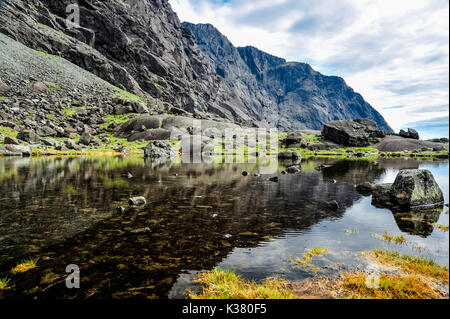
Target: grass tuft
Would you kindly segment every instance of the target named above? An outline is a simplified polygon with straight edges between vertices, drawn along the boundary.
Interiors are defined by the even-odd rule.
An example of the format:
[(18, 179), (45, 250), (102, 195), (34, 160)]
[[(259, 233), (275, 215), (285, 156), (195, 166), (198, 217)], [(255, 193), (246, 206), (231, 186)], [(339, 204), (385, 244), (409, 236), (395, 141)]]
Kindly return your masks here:
[(11, 269), (11, 273), (14, 274), (23, 273), (31, 269), (34, 269), (36, 266), (37, 260), (30, 257), (30, 258), (22, 260), (22, 262), (18, 264), (13, 268)]
[(395, 236), (391, 235), (386, 232), (385, 233), (381, 235), (374, 233), (371, 234), (372, 236), (383, 240), (390, 243), (394, 242), (395, 243), (400, 244), (404, 244), (407, 242), (404, 236), (403, 235)]
[(320, 256), (329, 252), (329, 249), (327, 248), (320, 247), (316, 247), (311, 249), (306, 249), (304, 253), (302, 258), (297, 258), (295, 261), (295, 263), (302, 265), (309, 265), (311, 262), (313, 257)]
[(240, 275), (238, 275), (233, 271), (216, 268), (211, 271), (211, 272), (199, 274), (199, 279), (196, 281), (202, 284), (202, 292), (199, 294), (189, 292), (189, 297), (193, 299), (294, 299), (295, 297), (293, 290), (289, 286), (288, 282), (280, 278), (272, 278), (266, 279), (263, 283), (259, 284), (243, 280)]
[(3, 277), (5, 278), (0, 278), (0, 290), (3, 290), (8, 289), (8, 285), (10, 281), (11, 280), (7, 277)]

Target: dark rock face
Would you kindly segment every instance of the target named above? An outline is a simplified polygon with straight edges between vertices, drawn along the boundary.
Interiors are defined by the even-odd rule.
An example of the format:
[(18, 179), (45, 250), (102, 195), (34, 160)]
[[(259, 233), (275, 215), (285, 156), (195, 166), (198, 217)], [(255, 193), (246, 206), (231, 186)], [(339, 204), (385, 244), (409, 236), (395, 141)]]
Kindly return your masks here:
[(443, 204), (444, 200), (442, 191), (429, 170), (423, 169), (406, 169), (400, 171), (391, 189), (392, 196), (399, 205), (405, 207), (414, 207), (428, 205)]
[(211, 61), (215, 68), (218, 75), (226, 81), (249, 111), (249, 113), (262, 123), (269, 126), (287, 130), (303, 129), (307, 128), (320, 130), (323, 124), (329, 121), (362, 118), (368, 118), (374, 120), (380, 128), (392, 132), (392, 130), (379, 113), (374, 109), (357, 93), (347, 86), (342, 78), (322, 75), (311, 68), (308, 64), (292, 62), (273, 56), (252, 47), (237, 48), (212, 25), (183, 23), (183, 26), (194, 33), (196, 42), (203, 52)]
[(322, 132), (322, 136), (326, 139), (341, 145), (357, 147), (366, 147), (379, 141), (376, 139), (384, 136), (383, 132), (379, 130), (375, 122), (365, 119), (358, 119), (356, 120), (345, 120), (335, 121), (324, 124)]
[(393, 205), (391, 202), (391, 189), (392, 185), (391, 183), (388, 183), (384, 184), (379, 184), (374, 186), (372, 192), (373, 195), (372, 200), (372, 204), (377, 207), (389, 207)]
[(400, 136), (405, 138), (409, 138), (419, 140), (419, 135), (417, 131), (411, 128), (408, 128), (408, 131), (402, 130), (400, 130), (399, 135)]
[(169, 160), (175, 157), (175, 153), (171, 145), (168, 141), (156, 141), (148, 144), (144, 150), (144, 158)]
[[(66, 6), (74, 2), (70, 0), (55, 1), (51, 0), (5, 0), (0, 7), (0, 32), (36, 50), (60, 56), (107, 81), (121, 88), (142, 96), (151, 97), (166, 103), (154, 103), (164, 111), (168, 111), (174, 107), (185, 111), (192, 116), (227, 119), (246, 126), (253, 126), (257, 125), (240, 100), (227, 84), (216, 73), (215, 69), (198, 48), (190, 31), (182, 27), (178, 18), (171, 8), (167, 0), (121, 1), (107, 1), (87, 0), (79, 1), (80, 13), (80, 28), (67, 29), (65, 21), (67, 16)], [(145, 105), (134, 105), (135, 110), (139, 113), (148, 113)], [(47, 85), (39, 85), (38, 89), (46, 90)]]

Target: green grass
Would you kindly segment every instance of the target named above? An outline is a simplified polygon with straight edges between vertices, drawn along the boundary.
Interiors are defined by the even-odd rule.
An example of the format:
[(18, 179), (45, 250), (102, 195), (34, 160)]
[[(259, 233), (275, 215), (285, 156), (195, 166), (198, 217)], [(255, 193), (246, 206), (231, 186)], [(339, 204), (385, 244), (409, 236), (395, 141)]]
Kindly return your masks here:
[(390, 243), (394, 242), (395, 243), (400, 244), (404, 244), (407, 242), (404, 236), (402, 235), (395, 236), (391, 235), (386, 232), (385, 233), (381, 235), (373, 233), (371, 234), (372, 236), (383, 240)]
[(127, 113), (129, 114), (113, 115), (107, 115), (106, 118), (106, 123), (100, 124), (99, 127), (102, 128), (106, 129), (109, 125), (114, 124), (119, 124), (119, 125), (127, 122), (131, 119), (137, 116), (135, 113)]
[(189, 297), (193, 299), (294, 299), (295, 297), (293, 290), (289, 286), (288, 282), (280, 278), (272, 278), (266, 279), (263, 283), (259, 284), (242, 279), (240, 275), (238, 275), (233, 271), (216, 268), (211, 271), (211, 272), (199, 274), (199, 279), (196, 281), (202, 284), (202, 292), (199, 294), (189, 292)]
[[(18, 133), (18, 132), (11, 128), (3, 126), (0, 126), (0, 134), (1, 134), (6, 137), (12, 137), (16, 138)], [(2, 140), (1, 142), (3, 142)]]
[(420, 275), (433, 278), (441, 282), (448, 284), (449, 282), (449, 271), (448, 267), (439, 265), (435, 261), (421, 257), (410, 256), (406, 255), (401, 255), (397, 252), (393, 251), (377, 250), (372, 252), (368, 252), (365, 254), (383, 264), (386, 264), (395, 266), (400, 268), (404, 271), (409, 274)]
[(135, 100), (146, 103), (147, 101), (147, 99), (143, 97), (138, 96), (125, 90), (119, 88), (115, 86), (111, 85), (117, 92), (117, 96), (129, 101), (131, 100)]
[(0, 278), (0, 290), (4, 290), (8, 288), (8, 283), (9, 285), (10, 279), (7, 277), (3, 277), (5, 278)]
[(87, 109), (89, 107), (85, 106), (80, 106), (82, 107), (78, 107), (66, 108), (62, 110), (63, 114), (67, 117), (73, 117), (75, 113), (79, 110), (83, 109)]
[(305, 265), (305, 266), (310, 264), (314, 256), (315, 257), (320, 256), (325, 254), (329, 252), (329, 248), (317, 247), (315, 247), (311, 249), (306, 249), (302, 257), (303, 258), (298, 258), (294, 261), (296, 264)]
[(5, 97), (1, 96), (0, 97), (0, 101), (5, 101)]

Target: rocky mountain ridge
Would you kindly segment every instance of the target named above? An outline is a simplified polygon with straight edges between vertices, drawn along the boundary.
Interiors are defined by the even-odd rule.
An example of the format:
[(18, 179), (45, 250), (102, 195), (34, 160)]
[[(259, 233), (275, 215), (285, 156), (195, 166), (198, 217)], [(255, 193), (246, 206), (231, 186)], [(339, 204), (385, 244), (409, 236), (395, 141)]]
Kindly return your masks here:
[(337, 120), (364, 118), (372, 119), (376, 122), (379, 128), (391, 132), (392, 130), (381, 115), (358, 94), (348, 87), (342, 78), (334, 76), (325, 76), (314, 70), (308, 64), (296, 62), (289, 62), (284, 59), (276, 57), (250, 46), (244, 47), (234, 47), (232, 43), (211, 24), (193, 24), (184, 22), (183, 26), (189, 29), (194, 33), (198, 45), (214, 65), (218, 74), (235, 90), (250, 113), (263, 123), (269, 126), (288, 130), (299, 129), (314, 129), (321, 130), (324, 123)]
[(324, 76), (313, 70), (308, 64), (287, 62), (252, 47), (236, 48), (212, 26), (196, 26), (180, 22), (167, 0), (124, 1), (114, 0), (109, 1), (87, 0), (79, 1), (81, 28), (66, 29), (66, 7), (72, 1), (32, 0), (3, 0), (0, 4), (0, 32), (17, 41), (37, 51), (61, 57), (112, 84), (147, 99), (149, 113), (169, 113), (199, 118), (230, 122), (249, 127), (276, 127), (280, 129), (321, 129), (324, 123), (332, 120), (351, 119), (363, 117), (373, 119), (381, 129), (391, 130), (380, 114), (349, 88), (341, 78)]

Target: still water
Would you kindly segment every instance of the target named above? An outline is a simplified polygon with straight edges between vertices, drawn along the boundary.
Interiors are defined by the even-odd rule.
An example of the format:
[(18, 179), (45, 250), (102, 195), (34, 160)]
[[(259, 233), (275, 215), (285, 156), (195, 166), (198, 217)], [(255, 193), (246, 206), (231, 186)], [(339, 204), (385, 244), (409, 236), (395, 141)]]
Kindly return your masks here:
[[(355, 185), (367, 181), (374, 183), (393, 182), (400, 168), (428, 168), (444, 192), (445, 202), (449, 202), (449, 161), (427, 161), (396, 159), (380, 159), (375, 161), (334, 159), (305, 159), (301, 161), (302, 172), (295, 175), (281, 175), (278, 183), (271, 182), (268, 175), (252, 176), (260, 171), (258, 164), (184, 164), (180, 163), (162, 164), (147, 162), (138, 157), (91, 157), (59, 158), (0, 158), (0, 277), (9, 276), (13, 287), (3, 294), (7, 297), (105, 299), (114, 298), (185, 298), (187, 290), (198, 288), (193, 281), (199, 271), (210, 270), (216, 266), (226, 269), (233, 269), (247, 278), (258, 280), (277, 274), (291, 280), (299, 280), (319, 274), (330, 275), (339, 271), (359, 269), (365, 265), (358, 252), (376, 248), (396, 250), (402, 253), (429, 257), (444, 265), (449, 265), (449, 233), (435, 228), (434, 223), (449, 225), (447, 209), (434, 213), (398, 213), (373, 207), (370, 199), (355, 192)], [(313, 262), (319, 269), (302, 269), (293, 265), (290, 259), (300, 257), (306, 249), (318, 246), (329, 248), (330, 252)], [(81, 268), (81, 288), (69, 290), (65, 287), (66, 267), (74, 263)], [(9, 269), (28, 256), (38, 259), (37, 268), (12, 277)], [(385, 232), (406, 237), (406, 244), (387, 243), (377, 237)], [(144, 196), (148, 203), (145, 207), (129, 208), (128, 199), (132, 196)], [(335, 199), (341, 207), (336, 211), (325, 210), (323, 202)], [(115, 210), (121, 205), (128, 210), (124, 214)], [(241, 176), (244, 170), (250, 172), (250, 176)], [(327, 166), (317, 171), (320, 165)], [(279, 170), (285, 169), (280, 163)]]

